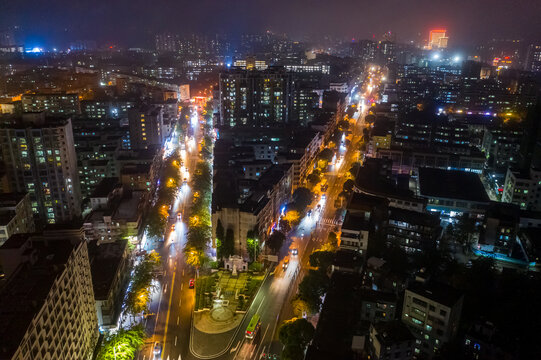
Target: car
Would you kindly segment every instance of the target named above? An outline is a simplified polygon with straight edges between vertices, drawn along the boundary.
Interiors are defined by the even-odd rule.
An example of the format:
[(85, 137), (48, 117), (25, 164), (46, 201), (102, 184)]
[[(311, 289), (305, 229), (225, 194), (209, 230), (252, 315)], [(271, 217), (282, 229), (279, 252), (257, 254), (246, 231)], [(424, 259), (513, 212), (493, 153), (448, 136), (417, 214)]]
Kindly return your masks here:
[(182, 219), (182, 215), (179, 211), (179, 213), (177, 213), (177, 221), (181, 221)]
[(195, 282), (193, 278), (189, 280), (189, 288), (191, 289), (195, 288), (194, 287)]
[(183, 180), (183, 185), (187, 185), (188, 182), (186, 176)]
[(154, 357), (154, 359), (160, 359), (162, 351), (162, 344), (158, 342), (155, 342), (153, 351)]
[(312, 214), (312, 210), (309, 210), (307, 213), (308, 216), (310, 217)]
[(289, 262), (289, 258), (286, 256), (283, 261), (282, 268), (283, 266), (283, 270), (286, 270), (288, 268)]
[(175, 224), (172, 224), (171, 229), (171, 231), (175, 231)]
[(298, 254), (298, 250), (295, 246), (294, 248), (291, 248), (291, 253), (293, 256), (297, 256)]

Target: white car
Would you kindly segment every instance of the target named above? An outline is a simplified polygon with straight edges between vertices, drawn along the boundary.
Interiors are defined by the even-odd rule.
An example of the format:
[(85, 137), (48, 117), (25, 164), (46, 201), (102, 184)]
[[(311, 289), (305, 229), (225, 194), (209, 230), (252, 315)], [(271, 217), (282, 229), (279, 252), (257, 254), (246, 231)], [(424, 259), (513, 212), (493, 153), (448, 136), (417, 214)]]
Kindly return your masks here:
[(154, 359), (161, 359), (162, 347), (161, 343), (157, 342), (155, 342), (153, 353), (154, 355)]

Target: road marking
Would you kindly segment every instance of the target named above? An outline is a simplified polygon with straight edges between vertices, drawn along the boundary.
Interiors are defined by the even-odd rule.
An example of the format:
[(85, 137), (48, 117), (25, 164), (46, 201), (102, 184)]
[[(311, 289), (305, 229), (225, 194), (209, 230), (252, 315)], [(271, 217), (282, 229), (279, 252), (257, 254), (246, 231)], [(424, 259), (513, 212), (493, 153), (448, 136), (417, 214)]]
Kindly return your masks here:
[(183, 268), (182, 275), (183, 277), (185, 274), (185, 270)]
[(240, 343), (240, 339), (239, 341), (235, 347), (230, 349), (230, 353), (232, 353), (237, 350), (238, 347)]
[(259, 352), (259, 347), (260, 349), (263, 343), (264, 343), (267, 332), (269, 328), (270, 324), (267, 324), (267, 326), (263, 335), (262, 340), (261, 338), (261, 343), (259, 344), (258, 349), (256, 352), (257, 355)]
[[(171, 291), (168, 304), (168, 308), (166, 318), (165, 330), (164, 339), (164, 344), (166, 343), (168, 327), (168, 323), (170, 315), (171, 307), (171, 303), (172, 299), (173, 291)], [(171, 284), (174, 284), (176, 272), (174, 272), (173, 275)]]
[(181, 302), (182, 300), (180, 297), (179, 302), (179, 306), (178, 304), (179, 308), (181, 306)]
[(177, 317), (177, 325), (179, 325), (179, 317)]
[(175, 341), (174, 345), (177, 346), (177, 336), (175, 336)]
[(182, 290), (183, 287), (183, 283), (181, 283), (181, 285), (180, 289)]

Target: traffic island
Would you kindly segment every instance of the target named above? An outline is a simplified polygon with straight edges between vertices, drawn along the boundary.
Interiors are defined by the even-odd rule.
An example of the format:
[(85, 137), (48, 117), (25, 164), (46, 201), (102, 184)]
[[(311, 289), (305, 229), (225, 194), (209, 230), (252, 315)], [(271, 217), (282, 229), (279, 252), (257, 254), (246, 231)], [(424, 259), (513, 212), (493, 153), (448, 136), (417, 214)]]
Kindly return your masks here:
[(265, 277), (263, 272), (248, 271), (239, 273), (223, 269), (199, 277), (196, 282), (196, 293), (191, 340), (191, 351), (197, 358), (208, 358), (218, 356), (229, 348), (249, 307)]

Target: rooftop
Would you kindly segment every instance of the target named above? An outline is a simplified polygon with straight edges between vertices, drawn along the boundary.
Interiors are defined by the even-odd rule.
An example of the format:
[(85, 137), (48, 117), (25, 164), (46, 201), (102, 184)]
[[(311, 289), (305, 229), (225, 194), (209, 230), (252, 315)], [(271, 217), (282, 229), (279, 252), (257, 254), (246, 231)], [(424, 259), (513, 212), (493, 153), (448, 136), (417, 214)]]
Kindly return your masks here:
[(419, 178), (420, 192), (421, 196), (462, 200), (489, 203), (489, 198), (479, 177), (476, 173), (466, 172), (451, 170), (444, 170), (433, 168), (419, 168)]
[(4, 208), (6, 207), (10, 208), (14, 208), (17, 204), (21, 202), (27, 194), (28, 193), (14, 192), (12, 193), (4, 193), (0, 194), (0, 208)]
[(345, 217), (341, 228), (344, 230), (360, 231), (361, 230), (368, 230), (369, 226), (369, 222), (362, 216), (353, 215), (348, 212)]
[(426, 298), (430, 299), (434, 301), (449, 307), (453, 307), (460, 299), (463, 295), (459, 291), (452, 287), (446, 284), (438, 282), (433, 282), (431, 281), (423, 283), (421, 282), (415, 281), (408, 286), (408, 290)]
[(396, 220), (412, 224), (434, 227), (437, 227), (440, 223), (439, 216), (431, 213), (422, 213), (415, 211), (408, 210), (399, 208), (389, 207), (389, 219)]
[(92, 279), (94, 291), (94, 296), (96, 300), (107, 300), (111, 288), (125, 253), (128, 241), (126, 240), (120, 240), (115, 242), (98, 244), (96, 241), (89, 243), (89, 255), (91, 266)]
[(377, 331), (376, 337), (382, 346), (385, 346), (403, 342), (411, 341), (414, 342), (415, 338), (405, 324), (403, 324), (400, 320), (398, 320), (387, 322), (380, 322), (371, 326)]
[(90, 197), (93, 198), (103, 197), (107, 197), (112, 191), (120, 186), (120, 183), (117, 177), (109, 177), (107, 178), (103, 178), (98, 184), (92, 193)]

